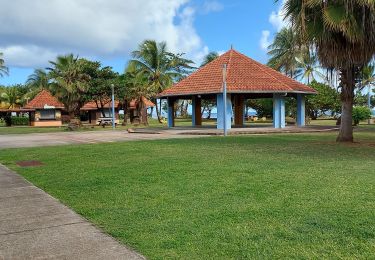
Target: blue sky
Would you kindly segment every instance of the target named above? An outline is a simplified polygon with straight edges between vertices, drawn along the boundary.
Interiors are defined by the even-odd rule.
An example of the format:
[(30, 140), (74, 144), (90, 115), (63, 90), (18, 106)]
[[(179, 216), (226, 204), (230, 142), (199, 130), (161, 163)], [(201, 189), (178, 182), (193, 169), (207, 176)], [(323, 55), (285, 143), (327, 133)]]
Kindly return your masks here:
[[(0, 52), (4, 52), (4, 58), (10, 69), (10, 75), (0, 79), (0, 85), (7, 85), (17, 83), (24, 83), (35, 68), (42, 68), (48, 66), (48, 61), (60, 54), (74, 53), (82, 57), (100, 60), (105, 65), (111, 66), (117, 71), (122, 72), (131, 52), (140, 41), (147, 38), (166, 41), (173, 51), (186, 53), (190, 58), (199, 63), (204, 55), (209, 51), (225, 52), (232, 45), (239, 51), (263, 63), (267, 61), (265, 46), (271, 41), (273, 36), (281, 26), (280, 3), (275, 4), (273, 0), (126, 0), (98, 0), (95, 5), (90, 5), (90, 1), (68, 0), (57, 0), (50, 3), (40, 0), (35, 0), (32, 5), (29, 0), (14, 0), (5, 3), (0, 11)], [(22, 10), (18, 6), (25, 6)]]

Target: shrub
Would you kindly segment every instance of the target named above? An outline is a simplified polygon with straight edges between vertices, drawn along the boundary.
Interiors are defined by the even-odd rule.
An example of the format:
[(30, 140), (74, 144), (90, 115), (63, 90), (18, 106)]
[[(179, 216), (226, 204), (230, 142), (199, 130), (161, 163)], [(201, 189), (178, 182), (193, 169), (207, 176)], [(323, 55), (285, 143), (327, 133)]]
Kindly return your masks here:
[(353, 118), (354, 125), (358, 125), (360, 121), (361, 121), (372, 118), (371, 117), (371, 110), (367, 107), (361, 106), (357, 106), (353, 108), (352, 118)]
[(27, 117), (22, 117), (12, 116), (11, 119), (11, 125), (28, 125), (29, 123), (29, 118)]

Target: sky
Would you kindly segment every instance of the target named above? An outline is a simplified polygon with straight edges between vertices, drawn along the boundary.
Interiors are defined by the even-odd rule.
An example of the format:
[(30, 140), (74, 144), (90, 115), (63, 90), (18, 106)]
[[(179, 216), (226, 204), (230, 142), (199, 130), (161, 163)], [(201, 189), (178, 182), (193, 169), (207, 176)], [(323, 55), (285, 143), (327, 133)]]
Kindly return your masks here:
[(169, 50), (178, 53), (186, 53), (186, 57), (192, 59), (198, 66), (205, 55), (211, 51), (216, 51), (221, 54), (232, 47), (248, 56), (263, 63), (267, 63), (267, 47), (272, 41), (275, 34), (284, 24), (281, 10), (282, 0), (277, 3), (273, 0), (86, 0), (13, 0), (3, 2), (0, 11), (0, 49), (6, 64), (9, 68), (11, 74), (0, 79), (0, 85), (9, 85), (25, 82), (34, 69), (48, 67), (49, 61), (54, 60), (57, 56), (72, 53), (81, 57), (100, 61), (105, 66), (112, 66), (114, 70), (122, 73), (129, 59), (132, 50), (136, 49), (139, 43), (146, 39), (153, 39), (159, 41), (166, 41)]

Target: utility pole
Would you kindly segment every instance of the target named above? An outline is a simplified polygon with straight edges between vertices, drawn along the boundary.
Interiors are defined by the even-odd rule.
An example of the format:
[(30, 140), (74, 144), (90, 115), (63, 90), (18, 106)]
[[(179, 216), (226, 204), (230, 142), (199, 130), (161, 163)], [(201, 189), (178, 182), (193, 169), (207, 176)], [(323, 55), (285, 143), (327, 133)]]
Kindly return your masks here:
[(223, 121), (224, 132), (224, 136), (227, 136), (227, 120), (226, 116), (227, 110), (227, 91), (226, 78), (227, 64), (224, 64), (223, 67), (223, 103), (224, 107), (223, 116), (224, 123)]
[(112, 128), (115, 129), (115, 108), (114, 93), (114, 84), (111, 84), (112, 98)]

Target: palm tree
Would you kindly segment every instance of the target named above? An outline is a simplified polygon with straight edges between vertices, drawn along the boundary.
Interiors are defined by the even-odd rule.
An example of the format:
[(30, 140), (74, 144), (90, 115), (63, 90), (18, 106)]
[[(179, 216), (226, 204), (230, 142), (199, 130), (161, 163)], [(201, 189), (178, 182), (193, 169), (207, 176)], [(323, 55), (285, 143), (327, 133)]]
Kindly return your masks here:
[(340, 131), (336, 141), (343, 142), (353, 142), (352, 112), (354, 99), (355, 82), (359, 77), (360, 68), (368, 64), (375, 54), (375, 1), (371, 0), (337, 0), (333, 1), (309, 0), (286, 0), (284, 7), (285, 18), (289, 20), (291, 25), (291, 30), (295, 31), (301, 41), (307, 45), (312, 46), (316, 49), (319, 60), (322, 65), (327, 68), (337, 69), (340, 73), (341, 101), (342, 107)]
[(9, 71), (8, 66), (7, 68), (4, 64), (5, 62), (3, 58), (1, 58), (3, 55), (4, 54), (0, 52), (0, 77), (3, 77), (4, 75), (8, 75)]
[(148, 126), (147, 114), (145, 111), (145, 98), (149, 99), (155, 95), (153, 86), (150, 85), (146, 74), (140, 73), (135, 63), (130, 62), (127, 67), (125, 73), (125, 83), (127, 92), (126, 95), (129, 100), (135, 100), (137, 105), (138, 114), (140, 115), (140, 122)]
[(26, 82), (30, 87), (35, 88), (41, 89), (43, 88), (47, 89), (49, 84), (50, 79), (48, 74), (45, 70), (41, 69), (35, 69), (33, 74), (31, 74), (28, 78)]
[(309, 51), (305, 51), (298, 57), (294, 57), (297, 62), (297, 67), (300, 72), (301, 76), (301, 80), (306, 80), (307, 84), (309, 84), (313, 81), (318, 79), (315, 79), (318, 77), (324, 80), (325, 76), (322, 72), (320, 72), (321, 68), (318, 64), (318, 59), (315, 52)]
[(298, 38), (295, 32), (290, 28), (284, 28), (279, 32), (277, 33), (273, 42), (268, 48), (268, 54), (270, 58), (267, 65), (276, 70), (280, 71), (284, 73), (292, 78), (296, 78), (299, 74), (297, 62), (295, 58), (301, 55), (301, 49), (298, 44)]
[(59, 99), (64, 105), (70, 116), (71, 120), (78, 116), (79, 116), (79, 111), (82, 104), (81, 99), (82, 94), (84, 94), (88, 87), (87, 81), (91, 78), (87, 74), (83, 72), (83, 64), (78, 58), (73, 56), (73, 54), (63, 56), (58, 56), (55, 62), (50, 61), (52, 67), (47, 69), (49, 72), (49, 77), (51, 80), (50, 88), (52, 91)]
[(29, 88), (29, 93), (27, 93), (27, 95), (26, 99), (31, 99), (36, 96), (37, 93), (43, 89), (49, 89), (50, 81), (49, 75), (48, 74), (45, 70), (41, 69), (35, 69), (33, 74), (30, 75), (27, 80), (26, 83)]
[[(156, 94), (161, 92), (165, 89), (173, 84), (173, 82), (182, 78), (188, 69), (191, 69), (192, 61), (182, 58), (182, 54), (177, 54), (177, 55), (167, 51), (167, 46), (165, 42), (158, 43), (153, 40), (146, 40), (138, 46), (138, 50), (132, 52), (133, 59), (130, 61), (129, 66), (133, 66), (139, 72), (144, 74), (147, 79), (148, 77), (149, 86), (153, 88)], [(157, 116), (160, 123), (162, 122), (161, 117), (161, 105), (158, 105), (156, 101), (156, 106)]]
[(219, 54), (217, 52), (213, 51), (209, 53), (204, 57), (202, 64), (201, 63), (201, 67), (202, 67), (214, 60), (219, 57)]
[(0, 97), (0, 101), (4, 102), (7, 106), (7, 109), (14, 108), (15, 108), (18, 106), (22, 106), (23, 102), (23, 96), (18, 85), (14, 85), (14, 86), (7, 87), (5, 88), (3, 93), (1, 93)]

